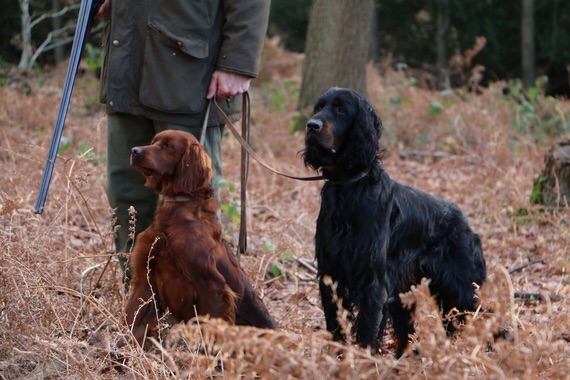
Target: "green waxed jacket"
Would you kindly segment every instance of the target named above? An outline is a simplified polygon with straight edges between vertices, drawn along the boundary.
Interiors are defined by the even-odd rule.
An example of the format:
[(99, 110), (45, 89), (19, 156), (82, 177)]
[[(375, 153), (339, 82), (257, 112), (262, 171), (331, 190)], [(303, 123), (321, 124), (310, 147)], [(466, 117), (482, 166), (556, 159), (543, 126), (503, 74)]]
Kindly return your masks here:
[[(101, 102), (106, 104), (108, 113), (120, 112), (143, 116), (156, 120), (181, 125), (201, 125), (207, 104), (206, 95), (213, 71), (217, 69), (243, 74), (253, 78), (257, 76), (268, 20), (270, 0), (112, 0), (112, 15), (103, 35), (103, 43), (105, 55), (101, 81)], [(224, 101), (220, 104), (232, 120), (238, 120), (241, 109), (241, 97), (237, 97), (229, 103)], [(223, 125), (222, 120), (214, 110), (209, 117), (209, 125)]]

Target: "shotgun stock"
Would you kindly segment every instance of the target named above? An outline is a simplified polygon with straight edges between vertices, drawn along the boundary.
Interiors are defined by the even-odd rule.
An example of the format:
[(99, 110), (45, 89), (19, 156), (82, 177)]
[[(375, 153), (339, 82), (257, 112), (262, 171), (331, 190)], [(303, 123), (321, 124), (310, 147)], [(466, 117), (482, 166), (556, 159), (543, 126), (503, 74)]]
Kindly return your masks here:
[(69, 62), (67, 70), (59, 108), (56, 120), (46, 163), (35, 207), (35, 214), (42, 214), (47, 195), (60, 142), (75, 80), (82, 52), (86, 42), (86, 38), (91, 28), (95, 15), (104, 0), (81, 0), (80, 9)]

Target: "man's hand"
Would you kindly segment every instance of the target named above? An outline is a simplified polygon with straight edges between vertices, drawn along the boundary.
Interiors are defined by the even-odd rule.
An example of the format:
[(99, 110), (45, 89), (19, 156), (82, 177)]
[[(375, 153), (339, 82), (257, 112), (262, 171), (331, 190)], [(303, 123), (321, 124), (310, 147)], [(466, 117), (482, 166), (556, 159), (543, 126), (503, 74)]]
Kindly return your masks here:
[(207, 95), (207, 99), (212, 99), (215, 95), (217, 99), (222, 99), (242, 94), (248, 91), (249, 89), (251, 78), (247, 76), (230, 72), (220, 70), (216, 70), (212, 76)]
[(97, 18), (109, 17), (111, 13), (111, 0), (104, 0), (104, 1), (100, 7), (97, 14), (94, 16)]

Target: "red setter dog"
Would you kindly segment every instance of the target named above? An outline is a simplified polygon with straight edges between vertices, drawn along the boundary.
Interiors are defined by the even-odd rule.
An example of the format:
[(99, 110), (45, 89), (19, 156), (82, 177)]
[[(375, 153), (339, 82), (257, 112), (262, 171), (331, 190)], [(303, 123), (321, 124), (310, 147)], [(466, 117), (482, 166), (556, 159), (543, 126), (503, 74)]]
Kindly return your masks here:
[(224, 241), (217, 215), (218, 205), (213, 196), (214, 191), (209, 185), (212, 175), (210, 158), (194, 136), (185, 132), (168, 130), (157, 134), (150, 145), (132, 148), (131, 165), (146, 177), (146, 186), (154, 189), (159, 195), (159, 204), (152, 224), (137, 237), (131, 262), (133, 274), (130, 292), (126, 306), (126, 318), (137, 341), (142, 344), (146, 334), (156, 333), (157, 319), (168, 309), (174, 322), (185, 322), (199, 314), (223, 319), (231, 323), (274, 329), (276, 325), (264, 304), (255, 292), (235, 256)]

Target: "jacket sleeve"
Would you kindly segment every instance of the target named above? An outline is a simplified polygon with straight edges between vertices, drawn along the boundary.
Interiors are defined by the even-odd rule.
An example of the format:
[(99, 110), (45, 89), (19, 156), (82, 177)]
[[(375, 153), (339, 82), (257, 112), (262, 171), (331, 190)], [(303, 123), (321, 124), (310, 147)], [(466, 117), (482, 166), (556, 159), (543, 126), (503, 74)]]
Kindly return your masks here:
[(217, 63), (217, 69), (238, 73), (254, 78), (258, 75), (262, 50), (267, 28), (270, 4), (270, 0), (223, 0), (224, 21), (222, 41)]

